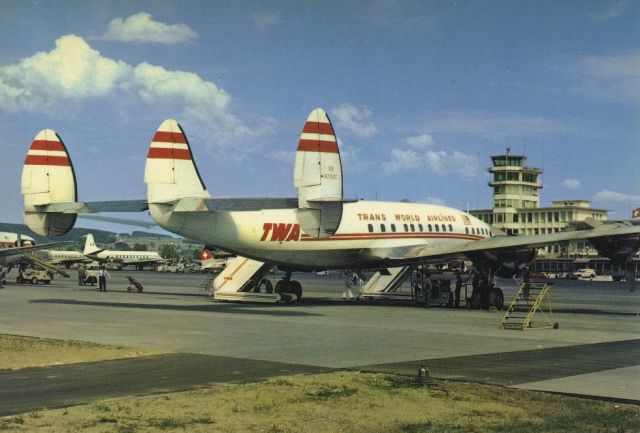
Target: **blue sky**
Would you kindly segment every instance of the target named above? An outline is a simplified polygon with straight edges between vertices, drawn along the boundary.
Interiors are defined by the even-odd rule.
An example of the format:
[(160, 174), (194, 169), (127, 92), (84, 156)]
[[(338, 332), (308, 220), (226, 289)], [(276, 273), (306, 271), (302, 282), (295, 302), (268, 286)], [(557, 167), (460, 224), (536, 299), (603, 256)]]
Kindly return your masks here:
[[(345, 196), (371, 199), (431, 202), (462, 208), (488, 208), (492, 200), (487, 177), (490, 156), (511, 147), (514, 154), (527, 154), (529, 165), (544, 168), (542, 205), (557, 199), (589, 199), (594, 207), (609, 209), (611, 218), (627, 218), (640, 201), (640, 3), (632, 1), (517, 1), (467, 2), (375, 1), (370, 2), (210, 1), (0, 1), (0, 144), (1, 196), (0, 221), (20, 223), (22, 202), (19, 183), (23, 160), (31, 140), (41, 128), (54, 128), (65, 141), (75, 166), (81, 201), (145, 198), (143, 178), (145, 155), (154, 130), (166, 118), (177, 118), (188, 134), (201, 174), (214, 197), (295, 196), (292, 178), (295, 146), (305, 118), (316, 106), (328, 111), (339, 139), (343, 159)], [(78, 226), (110, 228), (101, 223), (83, 221)]]

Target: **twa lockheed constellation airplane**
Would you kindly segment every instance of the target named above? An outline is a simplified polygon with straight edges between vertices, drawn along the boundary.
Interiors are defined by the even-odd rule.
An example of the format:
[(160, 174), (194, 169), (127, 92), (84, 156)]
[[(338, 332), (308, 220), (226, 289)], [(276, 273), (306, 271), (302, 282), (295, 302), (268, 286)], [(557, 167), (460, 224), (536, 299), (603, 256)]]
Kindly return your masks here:
[[(627, 222), (603, 224), (590, 230), (530, 236), (494, 236), (491, 227), (469, 214), (457, 209), (437, 205), (397, 202), (351, 201), (343, 199), (343, 176), (339, 150), (333, 127), (325, 111), (315, 108), (307, 118), (298, 142), (294, 174), (295, 198), (258, 198), (214, 199), (205, 186), (196, 166), (187, 137), (179, 124), (173, 120), (164, 121), (154, 135), (147, 156), (144, 178), (147, 188), (147, 200), (100, 202), (78, 202), (76, 194), (76, 182), (70, 158), (60, 137), (53, 130), (43, 130), (34, 139), (26, 157), (22, 178), (26, 223), (34, 232), (44, 235), (62, 235), (72, 228), (77, 213), (131, 211), (149, 211), (154, 221), (166, 230), (238, 255), (214, 281), (215, 297), (221, 300), (250, 300), (287, 301), (301, 296), (301, 284), (291, 278), (291, 272), (330, 269), (378, 269), (379, 273), (368, 289), (382, 293), (389, 290), (406, 271), (419, 264), (463, 258), (471, 260), (482, 273), (512, 274), (534, 258), (536, 248), (555, 243), (587, 238), (600, 252), (618, 263), (626, 264), (640, 246), (640, 226)], [(273, 287), (265, 276), (275, 266), (286, 271), (286, 277)]]

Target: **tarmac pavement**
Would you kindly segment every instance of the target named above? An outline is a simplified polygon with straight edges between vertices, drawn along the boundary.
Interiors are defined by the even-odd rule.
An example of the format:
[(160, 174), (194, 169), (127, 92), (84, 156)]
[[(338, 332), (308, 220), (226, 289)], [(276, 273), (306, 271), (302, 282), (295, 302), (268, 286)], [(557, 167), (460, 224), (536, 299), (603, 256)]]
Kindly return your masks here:
[[(236, 377), (228, 372), (255, 370), (256, 376), (247, 375), (247, 381), (296, 372), (311, 372), (344, 367), (414, 374), (425, 361), (435, 377), (494, 383), (514, 387), (633, 401), (639, 401), (640, 293), (627, 291), (627, 285), (617, 283), (560, 281), (552, 289), (554, 320), (560, 323), (560, 329), (541, 329), (515, 332), (500, 329), (501, 312), (419, 308), (339, 299), (345, 283), (334, 274), (327, 277), (304, 274), (299, 277), (305, 290), (303, 302), (293, 305), (215, 303), (198, 288), (202, 275), (155, 274), (150, 272), (112, 272), (107, 293), (76, 285), (76, 280), (56, 280), (49, 286), (9, 286), (0, 291), (0, 333), (86, 341), (151, 348), (184, 354), (172, 359), (172, 367), (162, 376), (145, 377), (140, 386), (135, 381), (117, 379), (127, 377), (128, 368), (140, 372), (137, 361), (109, 361), (96, 370), (104, 373), (95, 375), (119, 385), (116, 396), (157, 392), (159, 389), (187, 389), (199, 384), (233, 381)], [(50, 407), (108, 397), (108, 394), (87, 395), (79, 386), (82, 383), (64, 379), (56, 387), (68, 388), (68, 398), (46, 391), (47, 381), (42, 381), (30, 368), (29, 376), (18, 382), (19, 372), (0, 372), (0, 407), (24, 400)], [(131, 274), (146, 287), (143, 293), (126, 293), (126, 276)], [(218, 366), (208, 373), (206, 366), (194, 369), (195, 376), (178, 373), (182, 362), (205, 366), (210, 362)], [(87, 364), (56, 367), (79, 375)], [(509, 281), (502, 281), (508, 302), (516, 291)], [(18, 385), (34, 396), (26, 398), (10, 391)], [(48, 394), (52, 396), (47, 402), (35, 396)], [(12, 410), (33, 410), (37, 405)], [(132, 381), (131, 390), (121, 385)]]

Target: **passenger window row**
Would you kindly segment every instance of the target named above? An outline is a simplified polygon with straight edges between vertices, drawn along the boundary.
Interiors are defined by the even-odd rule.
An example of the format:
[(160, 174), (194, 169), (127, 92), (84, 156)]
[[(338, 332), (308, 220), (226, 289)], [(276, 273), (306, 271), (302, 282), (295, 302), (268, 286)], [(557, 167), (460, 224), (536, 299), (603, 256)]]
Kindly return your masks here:
[[(428, 224), (426, 227), (428, 232), (453, 232), (453, 228), (451, 224), (446, 225), (444, 224)], [(465, 234), (481, 235), (485, 235), (487, 236), (491, 234), (487, 228), (465, 227)], [(416, 227), (419, 232), (423, 232), (425, 227), (421, 224), (403, 224), (404, 232), (416, 232)], [(387, 228), (386, 224), (380, 224), (380, 232), (384, 233), (387, 232)], [(374, 224), (368, 224), (368, 231), (372, 234), (374, 231)], [(395, 233), (397, 229), (395, 224), (390, 224), (390, 231)]]

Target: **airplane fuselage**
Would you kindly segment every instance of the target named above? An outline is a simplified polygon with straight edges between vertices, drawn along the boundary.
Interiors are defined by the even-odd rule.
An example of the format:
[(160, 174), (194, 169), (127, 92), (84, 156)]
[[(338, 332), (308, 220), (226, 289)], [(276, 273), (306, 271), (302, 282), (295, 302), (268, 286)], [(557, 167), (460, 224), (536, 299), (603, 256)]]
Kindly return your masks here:
[[(288, 209), (230, 212), (171, 212), (167, 206), (150, 204), (150, 211), (155, 221), (162, 227), (170, 231), (215, 247), (257, 260), (273, 263), (294, 270), (330, 269), (387, 266), (394, 261), (388, 259), (394, 249), (405, 249), (413, 246), (425, 248), (456, 244), (463, 244), (490, 236), (489, 226), (476, 218), (458, 209), (435, 205), (408, 203), (360, 201), (344, 204), (341, 224), (331, 237), (319, 238), (306, 233), (301, 227), (297, 209)], [(394, 264), (400, 265), (403, 261), (399, 259)]]

